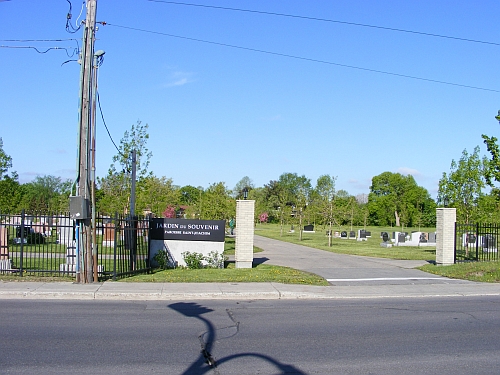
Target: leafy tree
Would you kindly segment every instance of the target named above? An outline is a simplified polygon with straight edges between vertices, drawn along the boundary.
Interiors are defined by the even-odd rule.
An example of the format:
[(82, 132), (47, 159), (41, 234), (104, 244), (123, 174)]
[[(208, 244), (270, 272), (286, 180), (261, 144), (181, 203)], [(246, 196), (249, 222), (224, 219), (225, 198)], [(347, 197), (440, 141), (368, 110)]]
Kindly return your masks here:
[(315, 197), (318, 199), (314, 199), (313, 202), (317, 203), (317, 206), (324, 220), (324, 223), (328, 225), (330, 233), (330, 236), (328, 236), (328, 246), (331, 246), (332, 230), (333, 223), (335, 222), (334, 208), (335, 190), (335, 186), (336, 178), (329, 175), (322, 175), (317, 179), (315, 191)]
[(123, 138), (120, 140), (120, 144), (118, 148), (119, 152), (117, 155), (113, 156), (113, 163), (110, 167), (108, 174), (112, 174), (117, 172), (116, 166), (117, 162), (120, 167), (117, 170), (131, 172), (132, 156), (132, 151), (136, 150), (136, 171), (138, 179), (146, 177), (148, 173), (149, 162), (152, 156), (152, 152), (147, 149), (147, 142), (149, 138), (148, 128), (148, 124), (142, 125), (142, 121), (138, 120), (137, 123), (132, 125), (130, 131), (125, 131)]
[(136, 150), (136, 173), (138, 181), (149, 176), (153, 176), (148, 171), (149, 161), (153, 154), (147, 148), (147, 140), (149, 139), (148, 128), (148, 124), (144, 125), (138, 120), (136, 124), (133, 124), (130, 131), (125, 131), (124, 135), (120, 142), (118, 149), (118, 154), (114, 156), (106, 177), (97, 179), (97, 184), (100, 191), (99, 196), (99, 200), (96, 204), (101, 212), (109, 214), (113, 214), (117, 212), (124, 213), (129, 212), (131, 183), (132, 151)]
[(5, 176), (6, 172), (12, 167), (12, 158), (8, 155), (7, 155), (3, 149), (3, 141), (1, 137), (0, 138), (0, 180), (1, 180), (6, 177)]
[(59, 177), (47, 175), (45, 176), (37, 176), (32, 182), (21, 185), (22, 195), (19, 208), (24, 208), (30, 211), (67, 211), (69, 208), (69, 196), (71, 185), (71, 181), (69, 180), (64, 181)]
[(169, 207), (173, 207), (175, 212), (175, 208), (178, 207), (180, 200), (180, 191), (173, 183), (172, 179), (168, 179), (165, 177), (159, 178), (152, 176), (148, 176), (143, 178), (138, 182), (136, 192), (137, 190), (136, 196), (137, 194), (136, 203), (138, 212), (148, 210), (157, 216), (162, 216), (162, 213)]
[(233, 197), (237, 199), (243, 199), (243, 191), (246, 187), (249, 191), (255, 188), (253, 181), (247, 176), (245, 176), (236, 184), (233, 190)]
[[(491, 159), (486, 161), (484, 165), (484, 176), (485, 180), (488, 185), (492, 186), (494, 185), (493, 181), (500, 182), (500, 150), (497, 141), (499, 140), (495, 137), (490, 137), (483, 134), (482, 137), (487, 148), (491, 155)], [(500, 122), (500, 109), (497, 116), (495, 116), (496, 120)]]
[(17, 175), (10, 177), (6, 175), (3, 179), (0, 179), (0, 212), (5, 213), (13, 213), (19, 209), (22, 198), (22, 193), (21, 186), (18, 181)]
[(216, 183), (209, 186), (203, 193), (197, 207), (200, 219), (209, 220), (229, 220), (235, 216), (236, 208), (235, 200), (231, 197), (230, 192), (222, 182)]
[(439, 182), (439, 188), (438, 197), (441, 201), (447, 196), (451, 207), (457, 208), (457, 219), (463, 221), (468, 224), (473, 220), (477, 220), (479, 213), (478, 203), (483, 194), (482, 190), (485, 186), (485, 167), (489, 162), (479, 156), (480, 149), (477, 145), (474, 149), (473, 154), (469, 155), (466, 149), (463, 150), (462, 155), (458, 162), (452, 160), (449, 174), (443, 173), (443, 176)]
[(433, 202), (429, 194), (425, 188), (418, 186), (412, 175), (404, 176), (399, 173), (384, 172), (372, 178), (368, 200), (369, 217), (371, 224), (382, 226), (395, 224), (397, 226), (412, 226), (418, 223), (420, 217), (419, 214), (423, 208), (431, 209)]

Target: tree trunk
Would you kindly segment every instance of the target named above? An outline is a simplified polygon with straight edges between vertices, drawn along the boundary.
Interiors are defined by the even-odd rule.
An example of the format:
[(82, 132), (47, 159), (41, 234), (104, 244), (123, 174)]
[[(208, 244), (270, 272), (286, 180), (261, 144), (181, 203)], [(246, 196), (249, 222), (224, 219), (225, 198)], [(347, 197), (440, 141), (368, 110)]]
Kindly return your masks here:
[(400, 218), (397, 211), (395, 211), (395, 217), (396, 223), (396, 227), (399, 227), (400, 225)]

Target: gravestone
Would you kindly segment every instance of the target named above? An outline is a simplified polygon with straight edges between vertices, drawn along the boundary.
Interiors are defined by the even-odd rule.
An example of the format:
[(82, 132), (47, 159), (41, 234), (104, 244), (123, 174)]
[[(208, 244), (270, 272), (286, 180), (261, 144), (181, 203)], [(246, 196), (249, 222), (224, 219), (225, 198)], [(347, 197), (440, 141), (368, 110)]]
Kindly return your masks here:
[(8, 238), (8, 228), (1, 226), (0, 227), (0, 271), (9, 270), (12, 268), (11, 260), (9, 259)]
[(340, 238), (341, 234), (340, 236), (340, 232), (336, 231), (335, 233), (334, 231), (334, 237), (336, 238)]
[(488, 235), (483, 236), (483, 252), (497, 252), (496, 237), (490, 234), (486, 234)]
[(115, 241), (115, 228), (113, 223), (106, 223), (105, 225), (104, 223), (103, 236), (103, 246), (110, 247), (114, 247)]
[(423, 232), (421, 232), (419, 238), (419, 243), (427, 243), (428, 241), (428, 234)]
[(431, 243), (436, 243), (436, 233), (434, 232), (432, 232), (428, 234), (428, 242)]
[(340, 235), (340, 238), (343, 239), (347, 239), (347, 233), (346, 231), (342, 231)]
[(358, 236), (357, 241), (367, 241), (366, 231), (363, 229), (359, 230), (358, 231)]
[(383, 242), (380, 244), (382, 248), (383, 247), (388, 248), (392, 247), (392, 244), (389, 238), (389, 236), (387, 232), (382, 232), (382, 238)]
[(303, 231), (306, 232), (314, 232), (314, 225), (308, 224), (310, 225), (305, 225)]
[(354, 231), (350, 231), (349, 234), (349, 239), (356, 239), (356, 233)]
[(398, 235), (397, 242), (400, 243), (405, 243), (406, 239), (406, 237), (405, 233), (398, 233)]

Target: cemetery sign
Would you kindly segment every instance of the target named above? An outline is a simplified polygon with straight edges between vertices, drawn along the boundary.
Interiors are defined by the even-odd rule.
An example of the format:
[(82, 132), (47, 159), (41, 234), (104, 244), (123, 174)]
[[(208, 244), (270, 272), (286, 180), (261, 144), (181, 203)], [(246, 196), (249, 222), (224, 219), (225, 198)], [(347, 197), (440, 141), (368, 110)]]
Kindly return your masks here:
[(192, 241), (224, 242), (225, 238), (225, 220), (194, 220), (180, 219), (158, 218), (153, 218), (150, 223), (150, 238), (153, 240), (169, 240)]

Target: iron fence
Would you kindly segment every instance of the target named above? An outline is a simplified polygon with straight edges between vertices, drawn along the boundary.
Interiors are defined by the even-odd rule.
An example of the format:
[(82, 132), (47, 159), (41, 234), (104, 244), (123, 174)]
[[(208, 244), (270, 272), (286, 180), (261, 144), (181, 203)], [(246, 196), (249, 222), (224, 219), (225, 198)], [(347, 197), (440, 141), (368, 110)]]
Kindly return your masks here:
[[(19, 276), (32, 275), (63, 276), (76, 276), (79, 255), (76, 243), (76, 222), (70, 218), (70, 214), (27, 214), (23, 212), (19, 214), (0, 214), (0, 272)], [(99, 279), (116, 279), (120, 277), (140, 273), (146, 273), (150, 271), (148, 238), (149, 228), (149, 219), (136, 217), (132, 218), (118, 215), (111, 217), (97, 215), (95, 222), (95, 244), (97, 256), (97, 271)]]
[(465, 224), (455, 223), (455, 263), (459, 262), (474, 261), (499, 261), (498, 250), (498, 242), (500, 238), (500, 225), (496, 224), (483, 224), (479, 223), (471, 224)]

